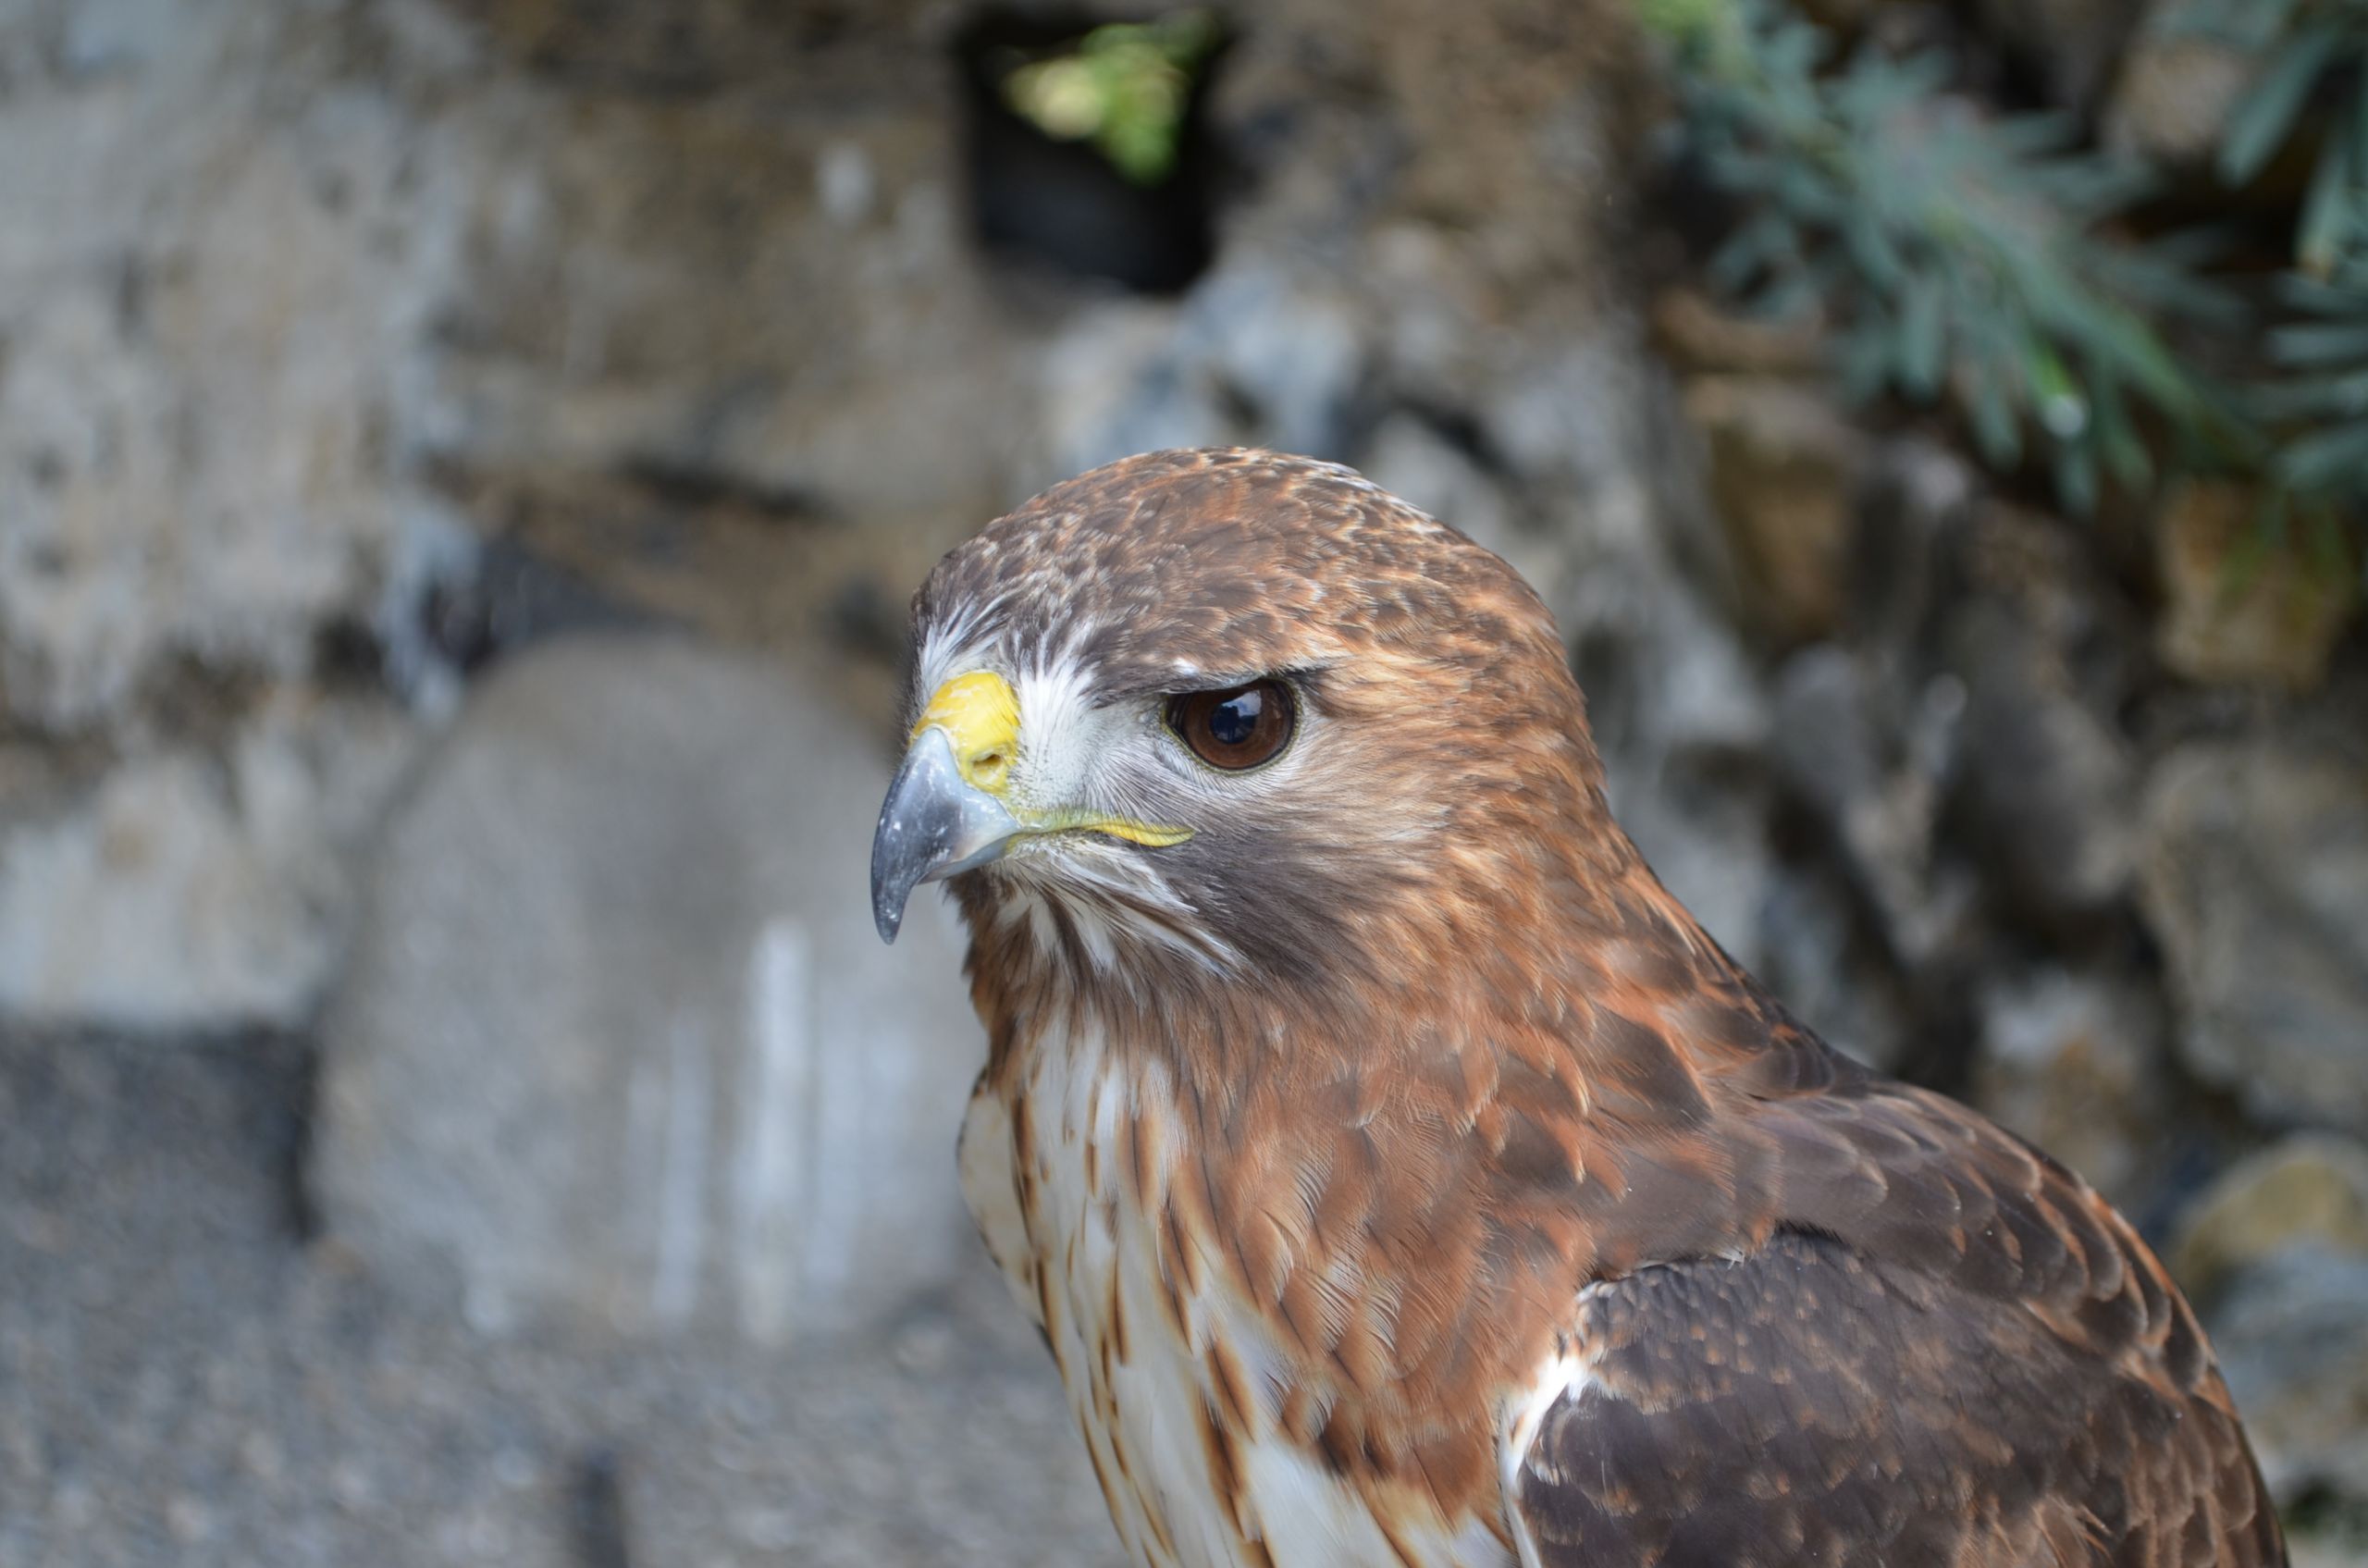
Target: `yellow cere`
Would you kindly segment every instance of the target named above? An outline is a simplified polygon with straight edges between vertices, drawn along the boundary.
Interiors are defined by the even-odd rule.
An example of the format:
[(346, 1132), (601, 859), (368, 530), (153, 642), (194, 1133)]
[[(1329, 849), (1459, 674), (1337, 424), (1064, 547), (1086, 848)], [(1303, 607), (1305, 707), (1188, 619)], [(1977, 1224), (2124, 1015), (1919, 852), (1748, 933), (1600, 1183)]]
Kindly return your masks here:
[(938, 688), (913, 730), (912, 739), (933, 726), (946, 733), (964, 781), (988, 794), (1001, 795), (1006, 786), (1018, 743), (1019, 715), (1017, 695), (1008, 683), (993, 672), (980, 670), (952, 678)]
[[(946, 733), (962, 778), (974, 788), (1000, 796), (1006, 792), (1017, 752), (1020, 720), (1017, 695), (1008, 682), (993, 672), (981, 670), (951, 678), (938, 688), (912, 730), (911, 739), (934, 727)], [(1045, 813), (1026, 821), (1027, 832), (1033, 834), (1070, 832), (1097, 832), (1150, 847), (1168, 847), (1193, 837), (1192, 830), (1145, 823), (1123, 818), (1070, 809)]]

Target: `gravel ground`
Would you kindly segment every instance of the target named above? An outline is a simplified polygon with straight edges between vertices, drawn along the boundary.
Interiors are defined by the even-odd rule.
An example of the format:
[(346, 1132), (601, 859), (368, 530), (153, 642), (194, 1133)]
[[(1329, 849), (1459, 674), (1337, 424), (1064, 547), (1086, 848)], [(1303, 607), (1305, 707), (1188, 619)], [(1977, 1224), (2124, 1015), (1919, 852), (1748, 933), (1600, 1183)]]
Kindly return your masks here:
[(310, 1064), (301, 1048), (271, 1041), (199, 1045), (0, 1039), (0, 1563), (11, 1567), (502, 1564), (507, 1568), (681, 1568), (734, 1565), (1115, 1565), (1116, 1548), (1047, 1358), (985, 1266), (950, 1298), (918, 1307), (869, 1340), (768, 1356), (731, 1344), (652, 1347), (478, 1338), (459, 1324), (406, 1313), (327, 1247), (305, 1244), (299, 1171)]

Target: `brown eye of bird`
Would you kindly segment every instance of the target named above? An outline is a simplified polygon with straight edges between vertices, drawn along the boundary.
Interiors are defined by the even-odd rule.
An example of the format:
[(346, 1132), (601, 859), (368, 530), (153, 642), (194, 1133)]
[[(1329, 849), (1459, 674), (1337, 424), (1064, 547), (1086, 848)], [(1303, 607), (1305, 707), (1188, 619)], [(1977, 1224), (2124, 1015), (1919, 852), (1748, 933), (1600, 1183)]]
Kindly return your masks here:
[(1226, 689), (1181, 694), (1168, 699), (1167, 723), (1198, 758), (1213, 766), (1232, 772), (1254, 767), (1277, 756), (1290, 740), (1295, 725), (1295, 710), (1289, 688), (1280, 680), (1266, 679)]

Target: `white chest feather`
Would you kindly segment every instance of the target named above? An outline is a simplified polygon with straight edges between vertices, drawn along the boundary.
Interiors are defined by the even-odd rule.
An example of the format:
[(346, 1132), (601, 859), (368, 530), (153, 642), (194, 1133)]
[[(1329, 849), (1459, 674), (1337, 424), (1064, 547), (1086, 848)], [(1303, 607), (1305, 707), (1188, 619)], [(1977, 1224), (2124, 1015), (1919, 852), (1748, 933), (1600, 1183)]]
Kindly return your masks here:
[[(1118, 1530), (1133, 1562), (1153, 1568), (1501, 1568), (1512, 1560), (1481, 1522), (1398, 1519), (1385, 1531), (1365, 1494), (1273, 1429), (1273, 1355), (1253, 1315), (1215, 1280), (1216, 1259), (1188, 1274), (1205, 1282), (1197, 1292), (1175, 1285), (1182, 1272), (1164, 1253), (1177, 1233), (1160, 1224), (1166, 1185), (1182, 1157), (1166, 1084), (1156, 1073), (1119, 1074), (1097, 1041), (1060, 1036), (1038, 1041), (1018, 1093), (1010, 1102), (982, 1084), (966, 1117), (959, 1160), (964, 1191), (991, 1253), (1049, 1341)], [(1209, 1347), (1218, 1336), (1254, 1388), (1251, 1431), (1220, 1425)]]

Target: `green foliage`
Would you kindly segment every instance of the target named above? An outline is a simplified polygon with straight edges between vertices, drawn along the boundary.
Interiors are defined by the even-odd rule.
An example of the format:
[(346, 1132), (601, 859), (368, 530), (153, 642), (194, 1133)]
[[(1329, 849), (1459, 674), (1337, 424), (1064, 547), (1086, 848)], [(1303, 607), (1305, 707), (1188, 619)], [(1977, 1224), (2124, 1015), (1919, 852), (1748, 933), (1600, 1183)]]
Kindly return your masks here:
[(2272, 522), (2281, 533), (2297, 517), (2332, 560), (2342, 552), (2326, 543), (2338, 514), (2368, 517), (2368, 0), (2190, 0), (2173, 25), (2211, 35), (2259, 62), (2257, 77), (2228, 119), (2218, 161), (2219, 178), (2231, 188), (2249, 184), (2316, 117), (2317, 142), (2293, 237), (2295, 272), (2277, 279), (2276, 294), (2287, 318), (2265, 338), (2268, 379), (2252, 392), (2251, 411), (2269, 433), (2265, 476), (2272, 489)]
[(2300, 499), (2368, 511), (2368, 230), (2343, 237), (2338, 260), (2325, 279), (2296, 275), (2280, 279), (2280, 294), (2294, 318), (2269, 333), (2267, 352), (2282, 376), (2256, 395), (2259, 414), (2284, 435), (2270, 462), (2269, 475), (2282, 491)]
[(2229, 117), (2219, 158), (2219, 177), (2231, 188), (2250, 184), (2304, 125), (2308, 111), (2324, 101), (2327, 110), (2295, 237), (2296, 264), (2306, 275), (2325, 279), (2337, 270), (2347, 250), (2368, 242), (2368, 0), (2190, 0), (2172, 20), (2175, 29), (2215, 38), (2262, 64), (2254, 82)]
[(1835, 67), (1826, 33), (1761, 0), (1643, 0), (1645, 20), (1667, 43), (1680, 101), (1680, 153), (1717, 188), (1736, 199), (1744, 216), (1708, 265), (1714, 285), (1773, 315), (1819, 314), (1833, 329), (1843, 387), (1856, 398), (1889, 392), (1916, 404), (1949, 400), (1964, 416), (1986, 461), (2012, 470), (2035, 445), (2050, 461), (2062, 502), (2079, 512), (2094, 507), (2103, 475), (2132, 489), (2152, 483), (2154, 457), (2139, 426), (2142, 412), (2189, 463), (2226, 461), (2243, 435), (2220, 396), (2168, 346), (2154, 321), (2173, 315), (2227, 321), (2229, 302), (2196, 278), (2180, 252), (2115, 245), (2096, 238), (2096, 228), (2146, 190), (2142, 172), (2068, 152), (2070, 129), (2056, 119), (1986, 117), (1945, 95), (1955, 66), (1939, 54), (1900, 60), (1868, 48)]
[(1143, 186), (1157, 185), (1173, 171), (1193, 75), (1220, 40), (1218, 24), (1209, 12), (1180, 11), (1143, 23), (1113, 23), (1095, 28), (1066, 53), (1017, 65), (1002, 78), (1003, 95), (1013, 110), (1058, 141), (1089, 141), (1127, 179)]
[[(2154, 184), (2147, 171), (2074, 152), (2069, 130), (2054, 119), (1989, 116), (1953, 93), (1954, 62), (1935, 55), (1899, 59), (1871, 49), (1838, 60), (1828, 35), (1771, 0), (1636, 0), (1648, 29), (1665, 43), (1681, 111), (1673, 133), (1684, 162), (1733, 202), (1736, 216), (1708, 267), (1712, 285), (1770, 314), (1808, 315), (1827, 327), (1846, 392), (1955, 406), (1987, 462), (2014, 471), (2036, 450), (2050, 459), (2060, 500), (2074, 512), (2093, 507), (2105, 476), (2132, 492), (2152, 488), (2162, 457), (2175, 472), (2219, 472), (2258, 481), (2264, 502), (2257, 548), (2308, 547), (2334, 572), (2365, 552), (2342, 544), (2341, 523), (2368, 521), (2368, 0), (2190, 0), (2172, 27), (2211, 32), (2261, 64), (2226, 126), (2219, 173), (2230, 188), (2253, 183), (2283, 148), (2312, 154), (2291, 235), (2295, 271), (2275, 280), (2269, 331), (2197, 270), (2214, 246), (2200, 232), (2144, 246), (2115, 236), (2111, 221)], [(2173, 348), (2167, 325), (2257, 372), (2242, 393), (2224, 391)]]

